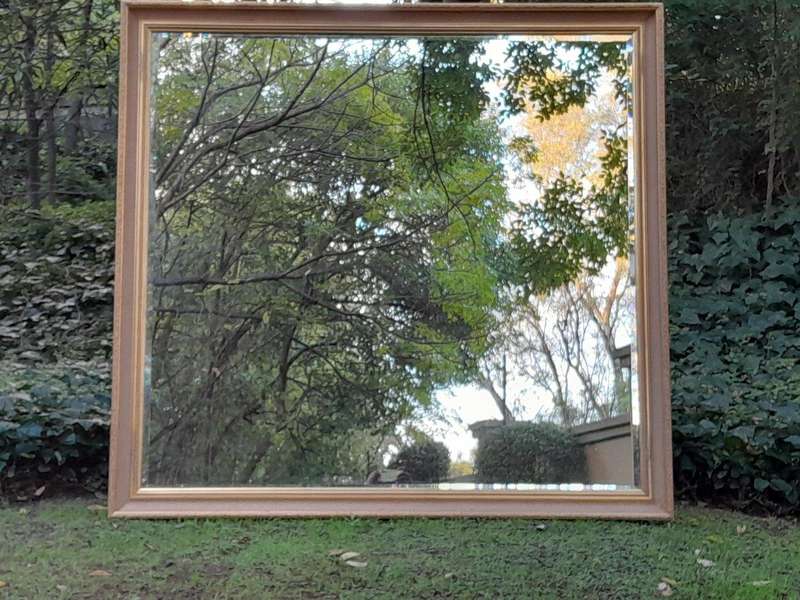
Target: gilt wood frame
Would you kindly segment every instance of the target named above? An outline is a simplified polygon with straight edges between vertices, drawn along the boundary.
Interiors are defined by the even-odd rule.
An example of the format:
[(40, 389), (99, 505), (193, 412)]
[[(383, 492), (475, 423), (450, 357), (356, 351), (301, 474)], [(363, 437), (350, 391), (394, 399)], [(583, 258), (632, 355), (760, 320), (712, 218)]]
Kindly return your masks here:
[[(635, 519), (670, 519), (673, 513), (671, 433), (667, 306), (663, 58), (663, 9), (661, 4), (447, 4), (346, 6), (125, 0), (121, 4), (121, 43), (113, 376), (110, 471), (108, 510), (111, 517), (266, 516), (405, 516), (588, 517)], [(452, 491), (411, 489), (231, 487), (227, 488), (157, 488), (141, 486), (144, 414), (144, 373), (147, 284), (149, 42), (151, 31), (177, 31), (286, 34), (630, 34), (634, 40), (634, 156), (636, 172), (636, 236), (638, 369), (641, 419), (641, 490), (615, 492), (509, 491)]]

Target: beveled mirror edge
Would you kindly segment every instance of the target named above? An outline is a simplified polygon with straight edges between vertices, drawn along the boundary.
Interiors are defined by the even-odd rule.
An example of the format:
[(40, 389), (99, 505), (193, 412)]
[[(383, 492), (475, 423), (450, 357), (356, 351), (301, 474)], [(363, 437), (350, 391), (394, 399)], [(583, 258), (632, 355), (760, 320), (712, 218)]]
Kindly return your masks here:
[[(673, 511), (669, 354), (667, 307), (663, 23), (662, 4), (451, 4), (346, 6), (125, 0), (121, 4), (120, 83), (112, 407), (108, 511), (111, 517), (272, 516), (423, 516), (671, 519)], [(446, 491), (403, 489), (353, 489), (237, 487), (227, 488), (141, 488), (144, 381), (144, 352), (147, 287), (147, 115), (149, 32), (169, 28), (221, 32), (426, 34), (449, 33), (626, 33), (635, 37), (635, 157), (637, 174), (636, 215), (637, 276), (642, 288), (637, 295), (637, 336), (640, 342), (639, 367), (642, 420), (641, 448), (642, 490), (611, 492)]]

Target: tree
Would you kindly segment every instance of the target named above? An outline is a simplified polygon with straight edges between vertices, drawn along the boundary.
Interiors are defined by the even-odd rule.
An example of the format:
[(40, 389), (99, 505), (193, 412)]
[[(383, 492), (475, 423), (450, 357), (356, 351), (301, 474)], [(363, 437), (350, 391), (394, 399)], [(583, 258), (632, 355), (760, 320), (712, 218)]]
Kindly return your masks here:
[(28, 3), (13, 0), (0, 7), (0, 109), (0, 137), (7, 150), (16, 146), (25, 147), (24, 153), (4, 152), (0, 165), (0, 198), (3, 203), (17, 202), (24, 197), (31, 208), (38, 209), (45, 199), (51, 203), (64, 199), (72, 201), (113, 197), (114, 148), (113, 135), (116, 124), (117, 60), (116, 3), (109, 0), (36, 0)]
[(437, 483), (445, 479), (448, 475), (450, 467), (450, 453), (445, 445), (428, 438), (417, 441), (401, 448), (390, 464), (390, 468), (402, 470), (410, 476), (412, 483)]
[[(627, 189), (627, 86), (624, 78), (615, 83), (616, 94), (591, 82), (590, 91), (563, 110), (542, 100), (542, 89), (522, 90), (526, 136), (516, 138), (511, 147), (528, 170), (530, 197), (520, 204), (512, 228), (511, 259), (504, 270), (506, 284), (500, 328), (493, 334), (493, 350), (482, 358), (485, 375), (479, 376), (478, 383), (492, 394), (506, 423), (512, 420), (505, 396), (498, 393), (494, 381), (507, 381), (506, 359), (510, 356), (517, 376), (527, 378), (533, 385), (526, 393), (543, 392), (552, 400), (553, 410), (548, 416), (568, 426), (630, 410), (629, 390), (615, 357), (617, 330), (634, 325), (627, 257), (632, 238)], [(543, 70), (543, 85), (570, 83), (566, 75)], [(551, 53), (553, 60), (565, 54), (565, 49)], [(601, 66), (592, 75), (598, 79), (605, 73)], [(518, 409), (524, 408), (525, 398), (517, 398)], [(541, 112), (534, 103), (548, 108)], [(527, 85), (542, 85), (538, 80)]]
[(275, 481), (266, 468), (278, 458), (301, 456), (306, 467), (321, 459), (328, 438), (360, 431), (387, 436), (419, 406), (430, 404), (434, 388), (470, 376), (458, 359), (462, 352), (480, 353), (496, 299), (489, 258), (507, 204), (500, 178), (498, 134), (491, 123), (458, 107), (439, 107), (428, 100), (453, 82), (430, 76), (426, 62), (432, 43), (420, 53), (397, 51), (407, 42), (163, 36), (158, 42), (161, 65), (154, 94), (155, 224), (151, 240), (153, 395), (151, 403), (147, 480), (158, 484), (190, 480), (236, 482)]
[(509, 338), (518, 369), (529, 377), (532, 382), (550, 396), (554, 410), (547, 416), (564, 425), (570, 426), (618, 415), (631, 410), (630, 391), (621, 367), (615, 359), (617, 341), (620, 337), (630, 339), (634, 332), (634, 298), (629, 283), (628, 261), (619, 258), (611, 269), (599, 276), (583, 278), (549, 294), (533, 298), (518, 312), (521, 323)]
[(751, 212), (772, 205), (778, 197), (793, 198), (797, 196), (800, 168), (798, 145), (800, 126), (794, 116), (799, 108), (800, 67), (794, 58), (800, 49), (800, 4), (792, 1), (761, 2), (754, 0), (680, 0), (667, 4), (667, 116), (668, 188), (670, 192), (670, 211), (698, 213), (708, 210), (731, 212), (742, 211)]

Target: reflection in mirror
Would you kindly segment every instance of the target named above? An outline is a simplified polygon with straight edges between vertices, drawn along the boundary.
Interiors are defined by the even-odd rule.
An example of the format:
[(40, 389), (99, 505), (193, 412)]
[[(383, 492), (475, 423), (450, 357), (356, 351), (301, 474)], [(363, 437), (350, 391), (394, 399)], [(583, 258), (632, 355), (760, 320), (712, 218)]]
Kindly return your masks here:
[(440, 489), (626, 489), (638, 486), (638, 424), (632, 172), (631, 41), (623, 38), (501, 36), (444, 38), (284, 37), (158, 32), (152, 36), (149, 285), (143, 485), (152, 486), (422, 486)]

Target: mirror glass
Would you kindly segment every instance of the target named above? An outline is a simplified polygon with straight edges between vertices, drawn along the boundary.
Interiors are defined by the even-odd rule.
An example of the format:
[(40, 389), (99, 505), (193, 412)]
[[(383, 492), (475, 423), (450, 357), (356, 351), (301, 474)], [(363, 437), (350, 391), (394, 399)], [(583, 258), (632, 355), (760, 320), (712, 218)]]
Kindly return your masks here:
[(621, 36), (314, 37), (162, 32), (152, 34), (149, 100), (150, 136), (148, 293), (143, 486), (208, 486), (421, 487), (443, 490), (618, 490), (638, 487), (638, 428), (631, 39)]

